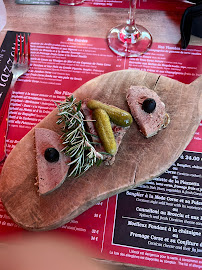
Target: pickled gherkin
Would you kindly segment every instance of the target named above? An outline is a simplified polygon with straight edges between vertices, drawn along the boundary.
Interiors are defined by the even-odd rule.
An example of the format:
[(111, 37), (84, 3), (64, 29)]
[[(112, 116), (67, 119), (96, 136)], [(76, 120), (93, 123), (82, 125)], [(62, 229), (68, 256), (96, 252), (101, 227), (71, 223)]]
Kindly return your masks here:
[(113, 132), (110, 121), (109, 117), (105, 110), (99, 108), (94, 110), (93, 111), (93, 117), (96, 121), (95, 122), (95, 127), (99, 137), (106, 152), (112, 155), (115, 155), (117, 151), (117, 147)]
[(130, 126), (132, 124), (133, 120), (131, 114), (124, 110), (120, 109), (117, 107), (108, 105), (99, 101), (95, 100), (89, 100), (87, 104), (88, 108), (92, 110), (99, 108), (100, 108), (106, 111), (109, 116), (111, 121), (117, 125), (124, 127)]

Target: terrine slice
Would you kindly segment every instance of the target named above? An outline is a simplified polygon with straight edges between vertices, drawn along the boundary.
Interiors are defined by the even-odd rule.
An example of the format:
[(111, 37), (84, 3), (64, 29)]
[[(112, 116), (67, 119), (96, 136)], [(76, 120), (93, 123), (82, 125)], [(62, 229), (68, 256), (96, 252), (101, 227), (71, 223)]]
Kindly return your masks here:
[[(170, 120), (170, 119), (165, 109), (165, 105), (155, 91), (151, 90), (144, 86), (131, 86), (128, 91), (126, 97), (131, 113), (135, 120), (141, 132), (148, 138), (155, 135), (158, 131), (167, 126)], [(148, 112), (144, 110), (143, 102), (146, 100), (154, 100), (155, 102), (155, 107), (152, 112)]]
[[(53, 131), (48, 129), (42, 128), (35, 128), (35, 138), (36, 156), (37, 170), (38, 174), (37, 179), (38, 190), (40, 195), (44, 195), (51, 192), (60, 186), (64, 181), (68, 172), (69, 168), (68, 163), (72, 160), (61, 151), (63, 146), (60, 137), (60, 135)], [(51, 157), (49, 158), (44, 154), (47, 153), (47, 149), (50, 150), (54, 150), (58, 155), (56, 159)]]

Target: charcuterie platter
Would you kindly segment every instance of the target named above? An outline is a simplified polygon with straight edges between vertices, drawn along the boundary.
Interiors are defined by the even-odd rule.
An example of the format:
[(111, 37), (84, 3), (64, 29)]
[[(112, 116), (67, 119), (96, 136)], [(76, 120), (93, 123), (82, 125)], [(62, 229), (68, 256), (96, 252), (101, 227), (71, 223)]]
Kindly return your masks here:
[(127, 70), (108, 73), (98, 77), (86, 83), (74, 92), (74, 97), (78, 100), (92, 99), (101, 101), (118, 107), (126, 111), (130, 111), (126, 99), (126, 94), (131, 85), (136, 86), (144, 86), (155, 91), (165, 104), (166, 110), (170, 117), (170, 122), (168, 126), (150, 138), (146, 138), (141, 134), (135, 121), (131, 125), (124, 136), (117, 153), (115, 161), (111, 166), (106, 166), (103, 162), (101, 165), (92, 167), (84, 174), (79, 177), (67, 177), (60, 187), (49, 193), (44, 195), (40, 195), (35, 184), (37, 176), (36, 147), (35, 138), (35, 129), (47, 129), (61, 135), (60, 125), (56, 124), (58, 117), (58, 108), (53, 111), (45, 118), (22, 139), (11, 152), (6, 160), (0, 176), (0, 197), (8, 213), (14, 221), (20, 226), (28, 230), (50, 230), (58, 227), (66, 223), (100, 201), (130, 188), (139, 186), (149, 180), (161, 174), (171, 166), (184, 150), (191, 140), (202, 119), (202, 81), (201, 77), (196, 80), (191, 84), (187, 85), (166, 77), (155, 74), (134, 70)]

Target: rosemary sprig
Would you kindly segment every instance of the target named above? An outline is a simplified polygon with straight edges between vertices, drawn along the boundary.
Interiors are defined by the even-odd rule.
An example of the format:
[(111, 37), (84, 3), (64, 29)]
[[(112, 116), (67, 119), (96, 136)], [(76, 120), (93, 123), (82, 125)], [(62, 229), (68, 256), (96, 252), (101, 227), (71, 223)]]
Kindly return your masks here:
[(72, 176), (76, 177), (82, 174), (95, 164), (98, 165), (100, 164), (103, 158), (102, 154), (96, 151), (92, 144), (86, 135), (90, 134), (85, 131), (84, 122), (84, 116), (81, 110), (81, 102), (76, 102), (76, 98), (71, 96), (64, 101), (56, 104), (58, 108), (59, 114), (58, 112), (59, 118), (56, 124), (64, 124), (62, 129), (63, 131), (62, 139), (64, 146), (63, 150), (64, 154), (71, 157), (71, 162), (67, 165), (70, 165), (71, 170), (68, 176)]

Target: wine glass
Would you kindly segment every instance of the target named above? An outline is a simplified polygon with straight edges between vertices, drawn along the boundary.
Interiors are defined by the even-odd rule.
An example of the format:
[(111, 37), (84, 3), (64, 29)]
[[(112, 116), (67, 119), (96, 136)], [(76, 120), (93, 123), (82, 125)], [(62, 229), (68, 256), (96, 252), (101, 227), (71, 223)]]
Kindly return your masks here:
[(110, 30), (108, 34), (107, 39), (108, 45), (111, 50), (118, 55), (122, 56), (131, 57), (137, 57), (143, 54), (151, 47), (152, 43), (152, 37), (148, 30), (142, 26), (135, 23), (134, 15), (135, 13), (137, 0), (129, 0), (130, 5), (129, 8), (128, 19), (125, 24), (122, 24), (115, 27)]

